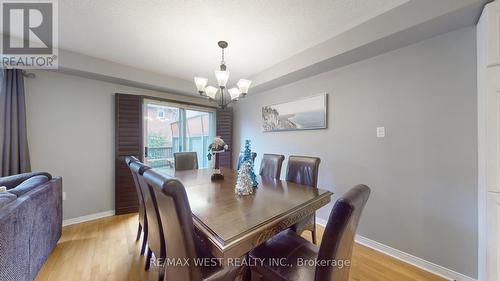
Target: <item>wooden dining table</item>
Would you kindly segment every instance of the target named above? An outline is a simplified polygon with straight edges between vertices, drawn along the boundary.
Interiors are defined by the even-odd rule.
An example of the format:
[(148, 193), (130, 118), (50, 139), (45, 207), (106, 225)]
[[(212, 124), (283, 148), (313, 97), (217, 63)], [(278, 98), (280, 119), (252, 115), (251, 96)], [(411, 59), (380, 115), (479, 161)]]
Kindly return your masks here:
[(241, 257), (270, 238), (312, 214), (318, 209), (330, 202), (332, 193), (326, 190), (270, 178), (256, 177), (259, 184), (253, 195), (239, 196), (234, 193), (237, 177), (237, 171), (223, 167), (222, 172), (224, 179), (216, 181), (211, 180), (212, 169), (206, 169), (178, 171), (160, 169), (154, 169), (160, 172), (179, 179), (185, 186), (190, 206), (192, 210), (194, 223), (196, 231), (215, 257), (224, 259)]

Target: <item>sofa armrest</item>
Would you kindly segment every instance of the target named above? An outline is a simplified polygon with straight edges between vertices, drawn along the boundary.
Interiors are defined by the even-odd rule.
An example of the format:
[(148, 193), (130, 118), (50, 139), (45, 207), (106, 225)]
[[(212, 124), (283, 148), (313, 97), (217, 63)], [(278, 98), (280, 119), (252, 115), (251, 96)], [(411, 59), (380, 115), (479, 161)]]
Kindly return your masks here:
[(20, 184), (26, 180), (34, 176), (41, 175), (45, 175), (51, 181), (52, 177), (49, 173), (43, 172), (30, 172), (32, 173), (27, 173), (9, 176), (0, 178), (0, 186), (6, 186), (8, 190), (9, 189), (13, 188)]
[(56, 245), (62, 233), (62, 179), (59, 177), (55, 177), (50, 181), (45, 183), (31, 192), (26, 193), (23, 197), (27, 198), (31, 224), (29, 243), (30, 260), (29, 263), (29, 277), (25, 280), (34, 280), (38, 272)]

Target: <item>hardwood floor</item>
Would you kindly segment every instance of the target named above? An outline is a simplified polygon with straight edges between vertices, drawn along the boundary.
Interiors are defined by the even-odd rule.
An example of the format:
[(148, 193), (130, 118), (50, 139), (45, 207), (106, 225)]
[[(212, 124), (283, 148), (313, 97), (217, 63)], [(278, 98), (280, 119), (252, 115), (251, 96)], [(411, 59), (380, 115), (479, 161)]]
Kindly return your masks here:
[[(136, 242), (135, 237), (137, 229), (137, 215), (121, 215), (64, 227), (62, 236), (57, 246), (51, 254), (37, 276), (36, 281), (78, 281), (125, 280), (136, 281), (157, 280), (157, 272), (144, 272), (144, 257), (139, 255), (141, 240)], [(355, 245), (350, 276), (350, 281), (444, 281), (445, 279), (436, 276), (410, 265), (361, 245)], [(319, 242), (323, 234), (323, 227), (318, 227)], [(311, 239), (307, 232), (304, 237)]]

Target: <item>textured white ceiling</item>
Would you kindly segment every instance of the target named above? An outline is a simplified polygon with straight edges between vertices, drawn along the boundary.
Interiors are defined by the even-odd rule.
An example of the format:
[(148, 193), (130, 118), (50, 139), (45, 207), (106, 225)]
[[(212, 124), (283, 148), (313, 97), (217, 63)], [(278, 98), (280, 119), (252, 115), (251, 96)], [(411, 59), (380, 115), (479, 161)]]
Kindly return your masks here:
[(295, 54), (330, 38), (354, 26), (406, 2), (408, 0), (216, 0), (212, 1), (194, 0), (150, 0), (146, 1), (130, 0), (61, 0), (59, 4), (59, 41), (60, 48), (160, 73), (191, 80), (194, 75), (206, 76), (214, 84), (213, 70), (218, 67), (220, 52), (216, 43), (220, 40), (229, 41), (229, 47), (226, 52), (226, 60), (233, 82), (238, 78), (249, 77)]

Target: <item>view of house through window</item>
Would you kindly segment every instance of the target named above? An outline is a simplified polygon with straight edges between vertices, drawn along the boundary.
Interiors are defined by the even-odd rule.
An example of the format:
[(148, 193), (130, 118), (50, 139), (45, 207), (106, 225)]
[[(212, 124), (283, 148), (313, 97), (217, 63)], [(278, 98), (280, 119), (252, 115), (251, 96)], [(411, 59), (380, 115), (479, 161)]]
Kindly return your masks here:
[(215, 112), (207, 109), (155, 101), (146, 101), (144, 113), (145, 115), (144, 133), (145, 139), (145, 158), (148, 165), (155, 168), (163, 168), (167, 170), (174, 170), (174, 153), (186, 151), (197, 153), (199, 168), (207, 168), (209, 164), (206, 155), (208, 145), (215, 135)]

